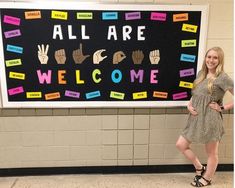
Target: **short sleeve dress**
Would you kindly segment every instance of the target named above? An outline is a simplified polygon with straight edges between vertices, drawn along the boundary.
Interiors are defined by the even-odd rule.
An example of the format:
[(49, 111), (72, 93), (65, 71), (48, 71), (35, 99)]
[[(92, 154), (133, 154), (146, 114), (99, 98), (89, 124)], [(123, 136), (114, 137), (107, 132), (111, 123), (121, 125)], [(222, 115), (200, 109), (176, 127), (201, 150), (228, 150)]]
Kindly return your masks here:
[(228, 89), (233, 89), (234, 85), (233, 81), (226, 73), (222, 72), (214, 81), (213, 85), (212, 94), (210, 94), (207, 88), (208, 79), (204, 79), (192, 92), (192, 105), (195, 109), (199, 115), (194, 116), (189, 114), (188, 120), (186, 126), (181, 135), (189, 141), (197, 143), (208, 143), (214, 141), (220, 141), (224, 133), (223, 120), (222, 113), (217, 111), (210, 108), (209, 105), (212, 101), (216, 102), (220, 105), (222, 105), (222, 101), (225, 93)]

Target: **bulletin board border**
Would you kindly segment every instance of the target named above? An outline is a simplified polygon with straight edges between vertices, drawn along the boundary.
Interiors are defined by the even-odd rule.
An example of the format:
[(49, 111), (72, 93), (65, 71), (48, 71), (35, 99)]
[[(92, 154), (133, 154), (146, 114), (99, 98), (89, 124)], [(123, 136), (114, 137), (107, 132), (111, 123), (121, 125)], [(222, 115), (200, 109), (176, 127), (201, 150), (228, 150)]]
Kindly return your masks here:
[[(168, 5), (146, 4), (119, 4), (99, 3), (87, 2), (89, 3), (79, 2), (62, 2), (62, 1), (54, 3), (49, 1), (41, 3), (37, 2), (0, 2), (0, 11), (5, 8), (16, 9), (41, 9), (74, 10), (76, 6), (76, 10), (119, 10), (121, 11), (126, 10), (135, 11), (133, 10), (144, 11), (201, 11), (201, 19), (199, 44), (198, 48), (199, 50), (198, 55), (197, 68), (202, 66), (204, 55), (206, 48), (207, 33), (209, 10), (209, 4), (201, 5)], [(18, 102), (12, 101), (8, 101), (6, 80), (6, 76), (4, 63), (4, 53), (2, 37), (0, 38), (0, 66), (1, 102), (0, 107), (5, 108), (131, 108), (143, 108), (166, 107), (182, 107), (187, 105), (188, 101), (123, 101), (69, 101), (30, 101)], [(2, 32), (0, 28), (0, 37), (2, 36)], [(2, 26), (0, 21), (0, 27)]]

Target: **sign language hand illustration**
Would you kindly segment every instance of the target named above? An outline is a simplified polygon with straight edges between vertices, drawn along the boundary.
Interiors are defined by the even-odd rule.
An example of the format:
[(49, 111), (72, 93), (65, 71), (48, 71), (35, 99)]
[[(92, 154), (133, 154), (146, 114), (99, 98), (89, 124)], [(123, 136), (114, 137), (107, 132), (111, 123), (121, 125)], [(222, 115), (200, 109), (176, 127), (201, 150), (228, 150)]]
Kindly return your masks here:
[(133, 51), (132, 54), (132, 59), (135, 65), (136, 64), (141, 64), (144, 58), (144, 55), (142, 50), (135, 50), (137, 51)]
[(80, 43), (80, 48), (73, 51), (72, 55), (75, 62), (75, 64), (82, 64), (85, 59), (91, 55), (83, 55), (82, 47), (82, 43)]
[(152, 50), (154, 51), (150, 51), (149, 56), (149, 57), (151, 64), (158, 64), (160, 60), (160, 51), (158, 50)]
[(113, 64), (117, 64), (124, 60), (126, 57), (126, 56), (123, 51), (118, 51), (114, 53), (113, 56)]
[(93, 55), (93, 64), (98, 64), (106, 58), (108, 57), (106, 56), (104, 56), (102, 57), (101, 53), (107, 50), (103, 49), (99, 49), (101, 50), (97, 50)]
[(54, 55), (57, 62), (57, 64), (65, 64), (66, 58), (65, 50), (63, 49), (62, 49), (55, 51), (55, 54)]
[(47, 43), (46, 47), (46, 49), (43, 43), (40, 47), (40, 45), (38, 45), (38, 58), (41, 64), (47, 64), (48, 60), (49, 59), (47, 54), (49, 49), (49, 45)]

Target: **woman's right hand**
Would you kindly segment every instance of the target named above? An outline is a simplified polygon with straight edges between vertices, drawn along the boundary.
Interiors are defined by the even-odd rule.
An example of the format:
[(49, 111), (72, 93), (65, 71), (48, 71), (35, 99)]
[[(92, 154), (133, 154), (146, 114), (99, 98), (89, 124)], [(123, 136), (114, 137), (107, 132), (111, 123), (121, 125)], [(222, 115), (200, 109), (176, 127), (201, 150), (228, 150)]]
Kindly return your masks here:
[(194, 107), (190, 104), (190, 105), (187, 106), (187, 108), (192, 115), (196, 116), (198, 114)]

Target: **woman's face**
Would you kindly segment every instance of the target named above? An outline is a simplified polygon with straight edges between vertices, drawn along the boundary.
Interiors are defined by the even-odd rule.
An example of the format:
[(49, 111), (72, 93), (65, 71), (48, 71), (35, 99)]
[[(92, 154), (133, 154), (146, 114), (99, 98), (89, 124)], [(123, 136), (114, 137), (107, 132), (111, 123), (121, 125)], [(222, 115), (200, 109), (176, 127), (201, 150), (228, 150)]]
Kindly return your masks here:
[(219, 63), (219, 59), (218, 54), (216, 51), (212, 50), (211, 50), (207, 53), (205, 61), (206, 63), (206, 67), (207, 65), (208, 70), (214, 72)]

